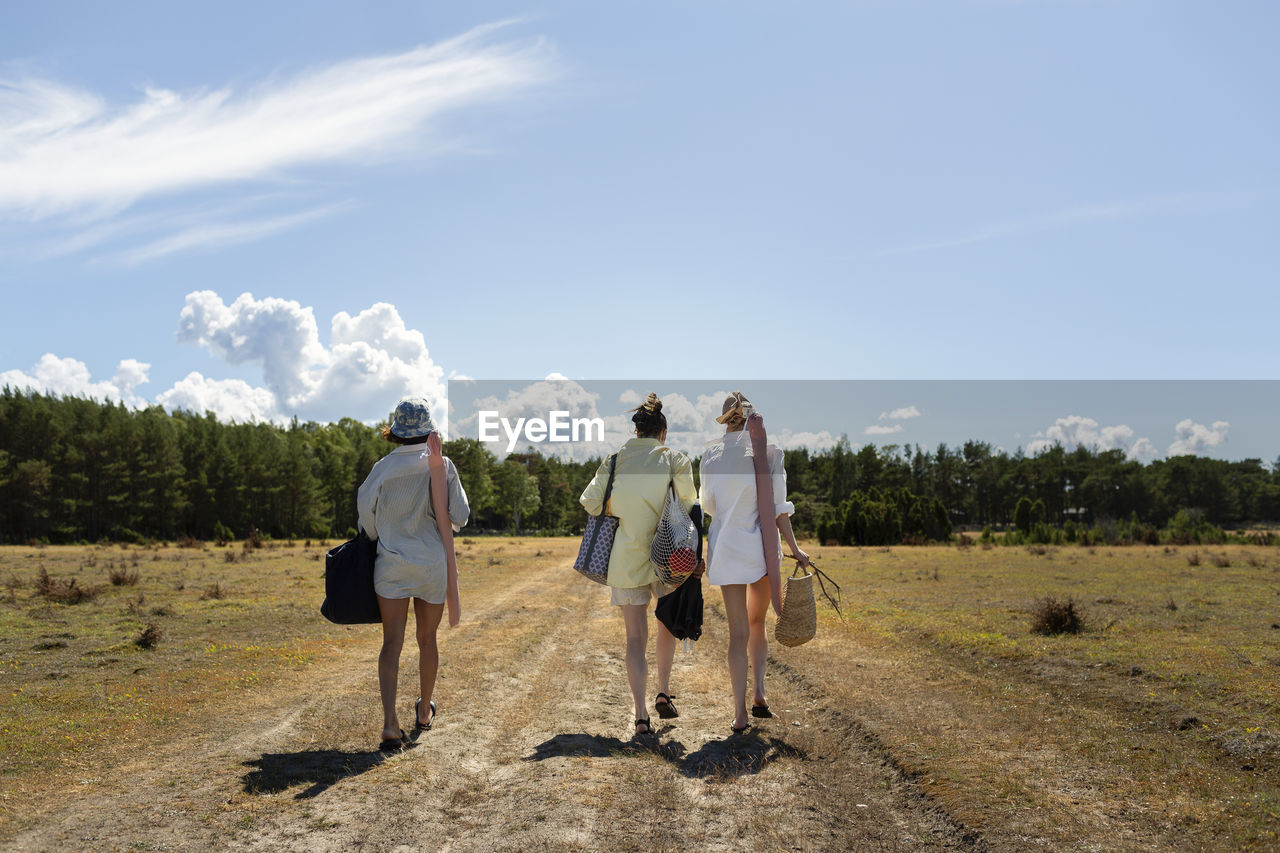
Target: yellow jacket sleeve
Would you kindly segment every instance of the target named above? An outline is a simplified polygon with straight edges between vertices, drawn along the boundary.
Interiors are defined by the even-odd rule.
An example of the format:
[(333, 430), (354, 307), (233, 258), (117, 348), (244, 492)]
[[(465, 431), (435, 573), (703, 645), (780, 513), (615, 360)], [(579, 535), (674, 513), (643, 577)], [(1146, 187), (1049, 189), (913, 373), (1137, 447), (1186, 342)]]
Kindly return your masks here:
[(580, 498), (580, 503), (590, 515), (599, 515), (602, 510), (602, 503), (609, 474), (611, 457), (606, 457), (602, 461), (593, 478), (584, 490)]

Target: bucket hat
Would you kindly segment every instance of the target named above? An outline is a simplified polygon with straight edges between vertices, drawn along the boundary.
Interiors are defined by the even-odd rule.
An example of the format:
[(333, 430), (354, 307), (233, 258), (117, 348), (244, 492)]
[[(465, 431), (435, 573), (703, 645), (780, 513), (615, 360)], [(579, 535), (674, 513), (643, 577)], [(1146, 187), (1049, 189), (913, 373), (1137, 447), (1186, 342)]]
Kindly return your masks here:
[(431, 417), (427, 401), (421, 397), (408, 397), (400, 401), (396, 406), (390, 426), (390, 432), (397, 437), (404, 439), (419, 438), (437, 430)]

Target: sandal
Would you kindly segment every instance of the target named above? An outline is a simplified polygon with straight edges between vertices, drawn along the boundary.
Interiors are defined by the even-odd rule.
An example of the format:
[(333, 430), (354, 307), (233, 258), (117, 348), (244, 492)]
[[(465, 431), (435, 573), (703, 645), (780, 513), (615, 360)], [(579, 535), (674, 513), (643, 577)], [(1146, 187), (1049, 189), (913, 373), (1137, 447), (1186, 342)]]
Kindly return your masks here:
[(652, 726), (649, 718), (645, 718), (641, 719), (636, 719), (634, 724), (637, 728), (642, 725), (645, 726), (646, 730), (642, 732), (638, 731), (634, 734), (638, 736), (654, 734)]
[(745, 724), (743, 727), (739, 728), (731, 724), (731, 730), (734, 735), (746, 733), (752, 727), (750, 723)]
[(655, 707), (661, 719), (668, 719), (677, 718), (679, 713), (672, 700), (675, 697), (659, 691), (655, 701)]
[(402, 750), (409, 739), (405, 731), (401, 728), (399, 738), (386, 739), (381, 741), (378, 748), (380, 752), (388, 753)]
[(414, 708), (415, 724), (414, 731), (429, 731), (432, 727), (437, 714), (436, 704), (433, 700), (429, 702), (429, 707), (431, 711), (431, 716), (429, 721), (425, 724), (420, 722), (419, 710), (421, 702), (420, 696), (415, 702)]
[(759, 705), (753, 704), (751, 708), (751, 715), (756, 718), (771, 718), (774, 716), (771, 711), (768, 705)]

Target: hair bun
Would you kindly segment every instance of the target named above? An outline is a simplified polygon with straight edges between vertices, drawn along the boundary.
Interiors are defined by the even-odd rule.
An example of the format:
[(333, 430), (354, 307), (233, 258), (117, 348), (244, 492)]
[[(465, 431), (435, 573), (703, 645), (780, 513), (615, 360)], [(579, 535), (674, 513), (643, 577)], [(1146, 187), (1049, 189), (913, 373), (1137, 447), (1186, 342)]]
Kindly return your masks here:
[(651, 392), (648, 396), (642, 407), (645, 412), (649, 414), (653, 414), (661, 411), (662, 407), (662, 403), (655, 393)]

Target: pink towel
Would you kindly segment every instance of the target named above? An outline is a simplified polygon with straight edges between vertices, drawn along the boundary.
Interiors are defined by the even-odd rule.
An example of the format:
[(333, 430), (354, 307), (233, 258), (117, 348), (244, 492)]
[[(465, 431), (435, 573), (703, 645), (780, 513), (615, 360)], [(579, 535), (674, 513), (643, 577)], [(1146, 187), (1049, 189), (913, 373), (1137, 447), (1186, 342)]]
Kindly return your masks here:
[(448, 511), (448, 498), (447, 475), (439, 433), (432, 433), (428, 440), (428, 463), (433, 511), (438, 531), (445, 550), (447, 570), (447, 585), (446, 596), (449, 624), (452, 628), (459, 624), (461, 612), (456, 559), (451, 518)]
[(747, 419), (747, 429), (751, 441), (763, 551), (767, 574), (770, 581), (771, 596), (775, 612), (780, 614), (782, 609), (780, 568), (781, 552), (772, 482), (767, 453), (767, 439), (762, 416), (753, 412)]

